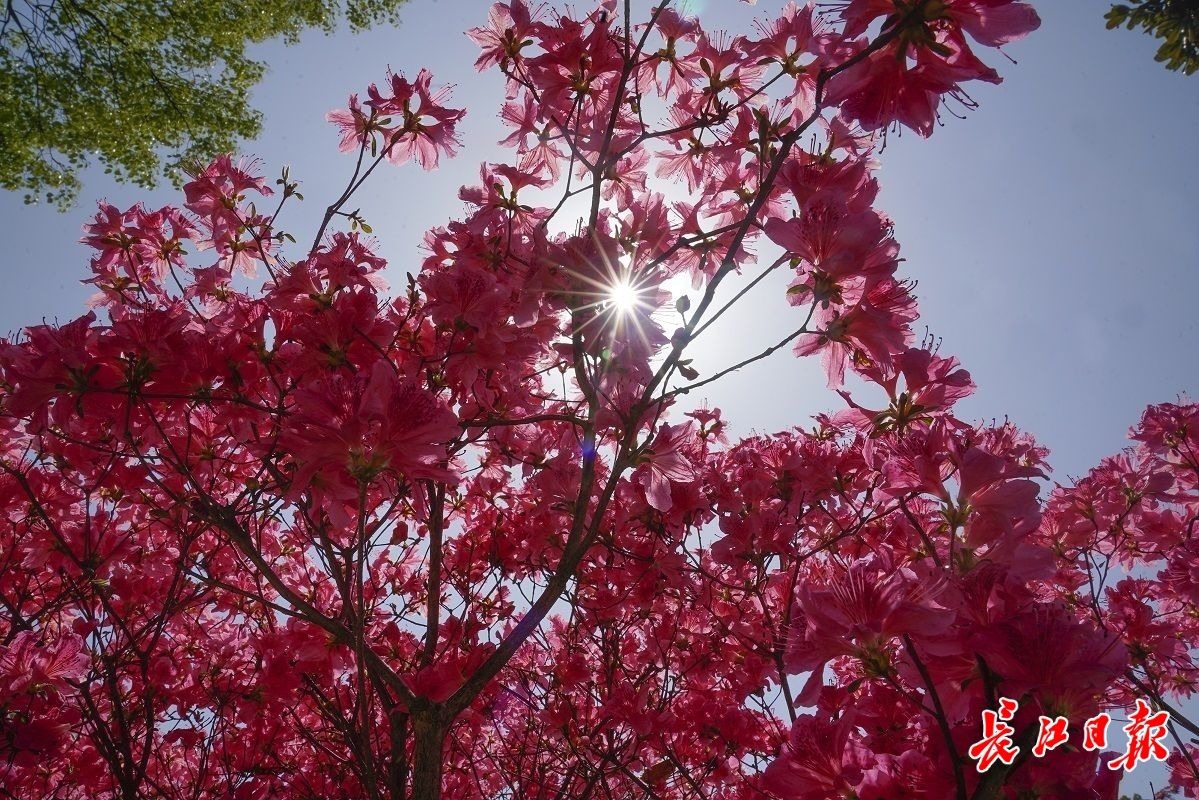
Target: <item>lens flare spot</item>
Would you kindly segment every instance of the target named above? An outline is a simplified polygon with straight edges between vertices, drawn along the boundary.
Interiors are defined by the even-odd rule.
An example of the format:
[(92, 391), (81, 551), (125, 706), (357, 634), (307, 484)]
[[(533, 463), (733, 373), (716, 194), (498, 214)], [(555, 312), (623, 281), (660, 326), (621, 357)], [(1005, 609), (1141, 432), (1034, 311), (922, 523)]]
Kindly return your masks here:
[(631, 313), (637, 306), (639, 302), (639, 291), (626, 279), (621, 279), (609, 288), (607, 300), (614, 312), (621, 314)]

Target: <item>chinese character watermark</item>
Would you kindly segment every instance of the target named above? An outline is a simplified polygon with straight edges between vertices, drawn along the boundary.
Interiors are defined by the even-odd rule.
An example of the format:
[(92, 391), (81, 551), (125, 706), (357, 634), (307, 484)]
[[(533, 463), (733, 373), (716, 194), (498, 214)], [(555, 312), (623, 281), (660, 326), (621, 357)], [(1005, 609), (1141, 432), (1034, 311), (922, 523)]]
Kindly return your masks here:
[(1014, 728), (1006, 723), (1015, 716), (1018, 705), (1016, 701), (1002, 697), (999, 702), (1000, 708), (998, 712), (989, 709), (982, 712), (983, 720), (983, 738), (968, 749), (968, 756), (978, 761), (977, 771), (986, 772), (997, 760), (1007, 765), (1012, 764), (1019, 751), (1014, 745), (1010, 735), (1015, 732)]
[[(1121, 756), (1106, 763), (1109, 769), (1133, 770), (1140, 763), (1151, 760), (1166, 761), (1170, 751), (1161, 741), (1168, 733), (1169, 713), (1164, 711), (1153, 712), (1149, 704), (1142, 699), (1137, 699), (1128, 724), (1123, 729), (1128, 738), (1127, 748)], [(983, 737), (968, 749), (968, 756), (977, 761), (977, 771), (986, 773), (997, 761), (1010, 766), (1021, 752), (1011, 739), (1016, 730), (1010, 723), (1019, 707), (1017, 701), (1000, 697), (998, 710), (983, 710)], [(1040, 757), (1067, 742), (1069, 738), (1067, 717), (1040, 717), (1037, 739), (1031, 751), (1033, 756)], [(1109, 714), (1101, 713), (1085, 721), (1083, 728), (1083, 749), (1089, 751), (1100, 750), (1107, 747), (1107, 732), (1111, 719)]]

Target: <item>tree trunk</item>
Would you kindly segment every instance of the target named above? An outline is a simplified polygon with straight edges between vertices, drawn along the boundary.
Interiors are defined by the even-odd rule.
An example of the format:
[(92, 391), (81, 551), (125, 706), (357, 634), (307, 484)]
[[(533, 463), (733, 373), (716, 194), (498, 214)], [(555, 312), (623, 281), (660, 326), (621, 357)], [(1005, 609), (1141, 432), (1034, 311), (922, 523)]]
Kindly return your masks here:
[(443, 763), (443, 752), (448, 726), (442, 718), (438, 708), (412, 715), (414, 742), (411, 800), (440, 800)]

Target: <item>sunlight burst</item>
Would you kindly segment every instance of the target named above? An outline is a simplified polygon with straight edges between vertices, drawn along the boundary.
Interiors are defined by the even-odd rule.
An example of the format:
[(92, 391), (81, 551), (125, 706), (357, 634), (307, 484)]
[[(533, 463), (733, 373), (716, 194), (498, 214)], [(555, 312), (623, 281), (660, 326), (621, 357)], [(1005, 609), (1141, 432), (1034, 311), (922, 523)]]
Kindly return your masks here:
[(607, 300), (614, 311), (618, 314), (628, 314), (636, 308), (640, 301), (639, 292), (625, 276), (608, 288)]

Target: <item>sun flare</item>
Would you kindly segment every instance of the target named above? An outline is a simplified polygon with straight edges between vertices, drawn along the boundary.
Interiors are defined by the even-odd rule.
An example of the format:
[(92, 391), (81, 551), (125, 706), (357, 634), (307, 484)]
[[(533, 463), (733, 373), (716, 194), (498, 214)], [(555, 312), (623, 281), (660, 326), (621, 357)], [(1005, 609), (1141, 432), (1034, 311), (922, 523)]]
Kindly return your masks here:
[(639, 305), (640, 297), (637, 288), (630, 283), (627, 278), (623, 278), (609, 287), (607, 299), (613, 310), (619, 314), (626, 314), (631, 312)]

